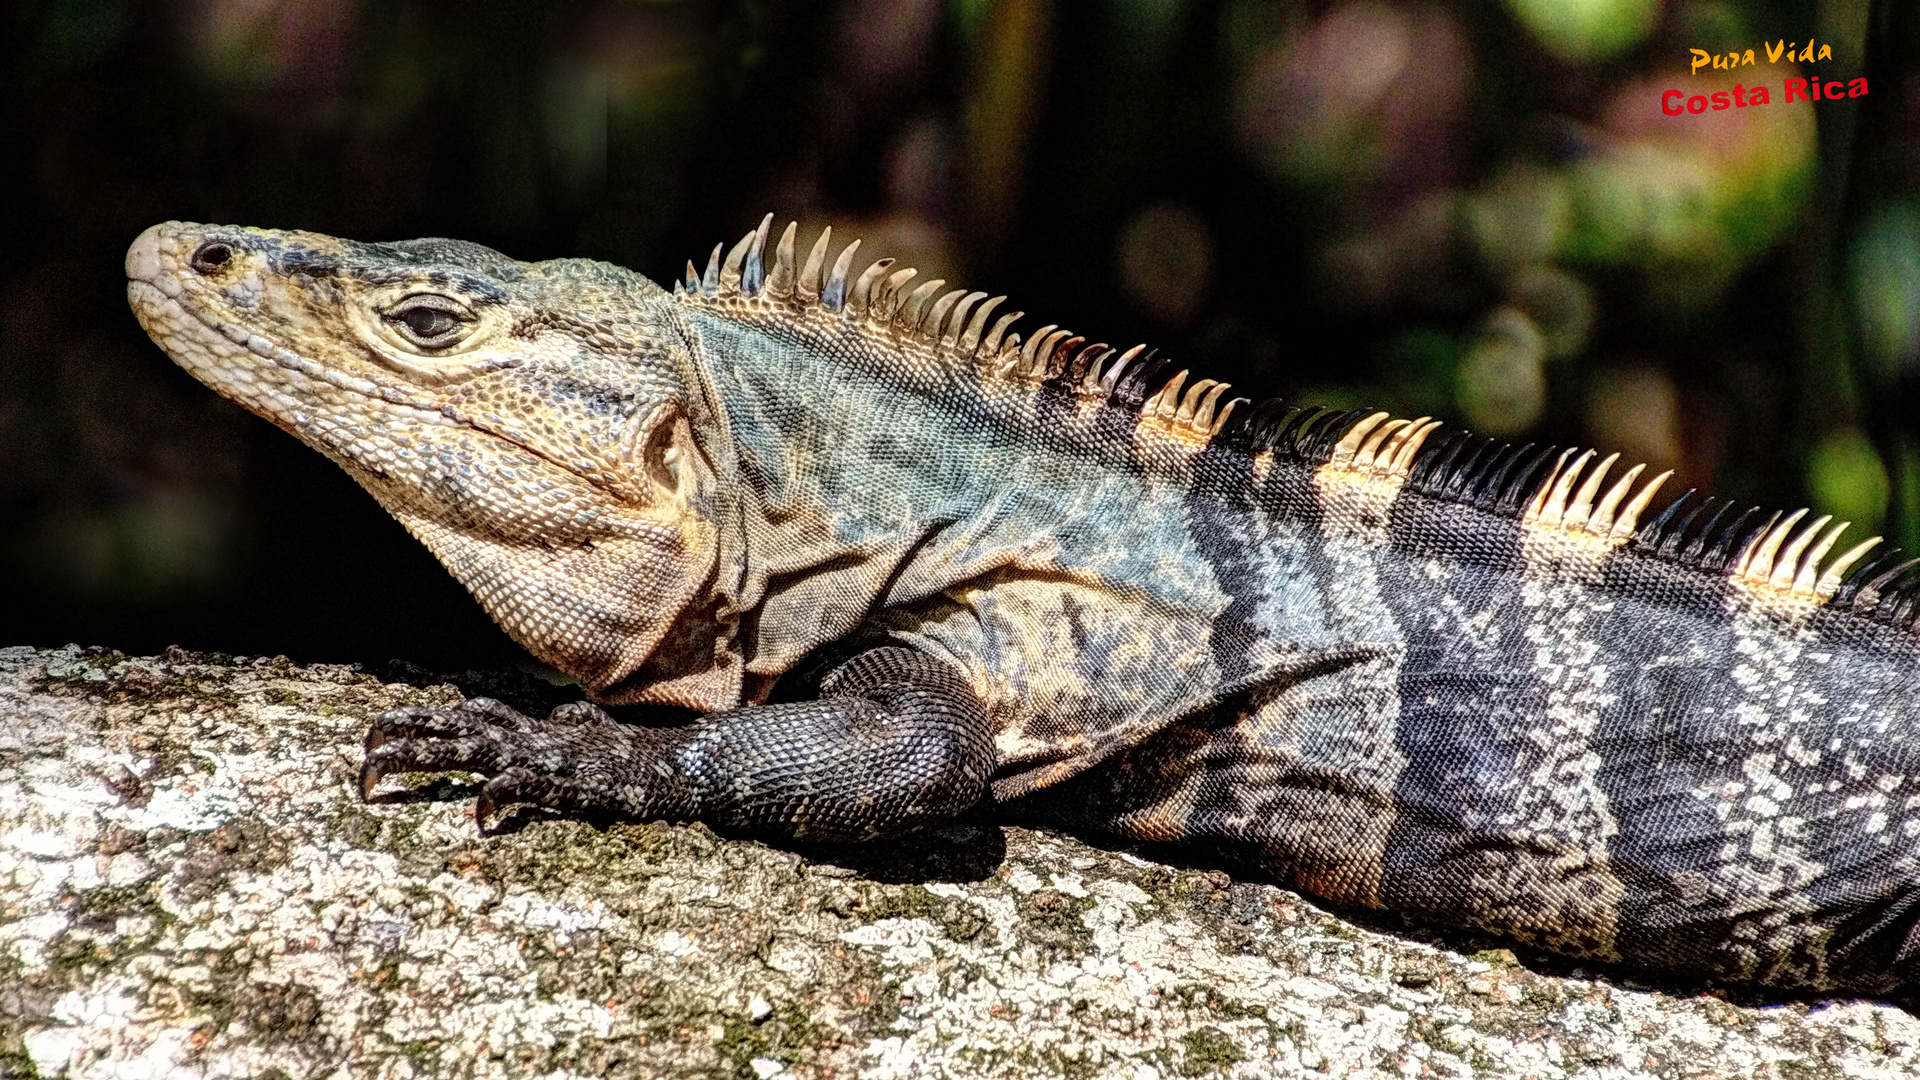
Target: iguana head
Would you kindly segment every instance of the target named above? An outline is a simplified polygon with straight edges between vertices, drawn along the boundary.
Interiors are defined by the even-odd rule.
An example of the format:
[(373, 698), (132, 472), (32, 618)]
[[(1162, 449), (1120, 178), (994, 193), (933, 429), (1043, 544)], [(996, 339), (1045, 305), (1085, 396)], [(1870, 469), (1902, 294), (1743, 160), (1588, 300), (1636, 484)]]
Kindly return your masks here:
[(144, 328), (176, 362), (223, 395), (287, 430), (342, 465), (437, 555), (517, 641), (606, 700), (647, 700), (715, 709), (736, 703), (740, 674), (709, 633), (661, 648), (667, 628), (712, 616), (718, 530), (712, 469), (691, 434), (702, 419), (683, 344), (663, 290), (627, 270), (583, 259), (523, 264), (477, 244), (437, 239), (369, 245), (308, 233), (169, 222), (144, 231), (126, 256), (130, 303)]

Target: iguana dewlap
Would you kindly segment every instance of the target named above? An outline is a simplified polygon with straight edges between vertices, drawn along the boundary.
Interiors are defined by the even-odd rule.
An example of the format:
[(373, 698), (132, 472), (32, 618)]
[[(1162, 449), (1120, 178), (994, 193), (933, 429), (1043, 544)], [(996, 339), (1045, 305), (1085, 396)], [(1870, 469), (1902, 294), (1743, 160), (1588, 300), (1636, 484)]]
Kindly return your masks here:
[(989, 299), (818, 244), (800, 259), (788, 228), (767, 262), (767, 223), (667, 292), (622, 268), (578, 259), (526, 264), (457, 240), (364, 244), (307, 233), (168, 223), (142, 233), (126, 257), (131, 305), (153, 338), (190, 373), (334, 459), (433, 551), (513, 637), (603, 701), (685, 704), (710, 714), (687, 729), (637, 728), (583, 703), (535, 721), (488, 700), (381, 715), (369, 733), (364, 786), (393, 773), (462, 768), (488, 775), (479, 814), (509, 803), (713, 822), (826, 841), (904, 834), (988, 799), (1022, 800), (1061, 823), (1216, 846), (1316, 895), (1491, 931), (1576, 956), (1732, 982), (1869, 993), (1901, 992), (1915, 977), (1920, 899), (1920, 668), (1907, 566), (1838, 546), (1826, 519), (1667, 512), (1641, 525), (1659, 481), (1581, 453), (1506, 448), (1428, 423), (1223, 402), (1225, 387), (1045, 326), (1022, 340)]

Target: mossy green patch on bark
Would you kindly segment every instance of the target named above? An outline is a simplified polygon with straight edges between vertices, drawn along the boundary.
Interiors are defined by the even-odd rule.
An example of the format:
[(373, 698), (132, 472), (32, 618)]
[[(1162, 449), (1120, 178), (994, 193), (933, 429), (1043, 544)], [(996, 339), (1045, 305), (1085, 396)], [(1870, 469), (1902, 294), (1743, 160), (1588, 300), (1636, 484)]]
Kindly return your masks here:
[(1217, 1028), (1204, 1026), (1185, 1033), (1181, 1038), (1182, 1050), (1180, 1069), (1183, 1075), (1197, 1076), (1222, 1070), (1245, 1059), (1245, 1055), (1228, 1035)]

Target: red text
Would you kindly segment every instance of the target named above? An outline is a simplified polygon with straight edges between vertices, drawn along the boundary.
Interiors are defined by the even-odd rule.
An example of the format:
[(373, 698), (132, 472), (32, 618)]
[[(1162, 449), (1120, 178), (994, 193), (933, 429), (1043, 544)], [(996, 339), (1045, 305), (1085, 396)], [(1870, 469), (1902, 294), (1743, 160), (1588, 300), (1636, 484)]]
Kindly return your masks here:
[[(1748, 88), (1738, 84), (1730, 91), (1690, 95), (1678, 89), (1666, 90), (1661, 97), (1661, 108), (1665, 115), (1674, 116), (1769, 104), (1771, 99), (1768, 88), (1761, 86)], [(1822, 82), (1817, 76), (1810, 79), (1787, 79), (1783, 88), (1786, 102), (1803, 101), (1833, 101), (1868, 95), (1868, 82), (1864, 77), (1845, 81), (1835, 79)]]
[(1866, 96), (1869, 90), (1866, 78), (1856, 78), (1843, 85), (1840, 80), (1831, 80), (1823, 84), (1817, 77), (1813, 77), (1809, 88), (1809, 79), (1787, 79), (1784, 88), (1787, 102), (1798, 100), (1818, 101), (1823, 100), (1838, 100), (1848, 97)]

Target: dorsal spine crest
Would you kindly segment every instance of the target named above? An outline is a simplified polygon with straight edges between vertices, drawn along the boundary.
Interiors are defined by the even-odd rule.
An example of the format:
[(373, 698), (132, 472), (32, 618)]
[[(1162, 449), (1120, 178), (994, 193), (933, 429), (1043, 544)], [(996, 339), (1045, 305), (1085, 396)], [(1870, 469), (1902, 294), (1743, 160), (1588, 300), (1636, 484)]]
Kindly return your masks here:
[(1138, 412), (1139, 422), (1197, 447), (1219, 439), (1246, 451), (1405, 484), (1424, 495), (1474, 506), (1607, 549), (1631, 545), (1646, 554), (1722, 576), (1735, 586), (1799, 605), (1839, 604), (1878, 621), (1906, 626), (1920, 606), (1920, 558), (1896, 563), (1892, 551), (1862, 562), (1881, 540), (1871, 537), (1827, 561), (1845, 525), (1823, 517), (1799, 529), (1805, 510), (1752, 527), (1756, 507), (1723, 524), (1733, 504), (1723, 502), (1694, 533), (1694, 523), (1713, 499), (1677, 516), (1694, 491), (1676, 498), (1644, 529), (1638, 523), (1671, 471), (1641, 482), (1646, 466), (1635, 465), (1609, 484), (1617, 453), (1594, 464), (1595, 452), (1504, 444), (1454, 431), (1427, 447), (1440, 424), (1425, 417), (1413, 421), (1226, 397), (1230, 385), (1177, 370), (1142, 344), (1122, 351), (1049, 324), (1026, 336), (1010, 330), (1026, 312), (996, 314), (1007, 297), (945, 287), (943, 278), (912, 285), (919, 272), (884, 257), (853, 273), (860, 240), (849, 242), (829, 263), (831, 228), (823, 229), (800, 262), (796, 223), (789, 223), (774, 244), (770, 265), (763, 257), (774, 221), (771, 213), (730, 247), (716, 245), (702, 270), (690, 261), (674, 292), (681, 300), (740, 314), (760, 312), (804, 319), (829, 317), (895, 347), (919, 347), (939, 358), (971, 366), (981, 380), (1011, 382)]

